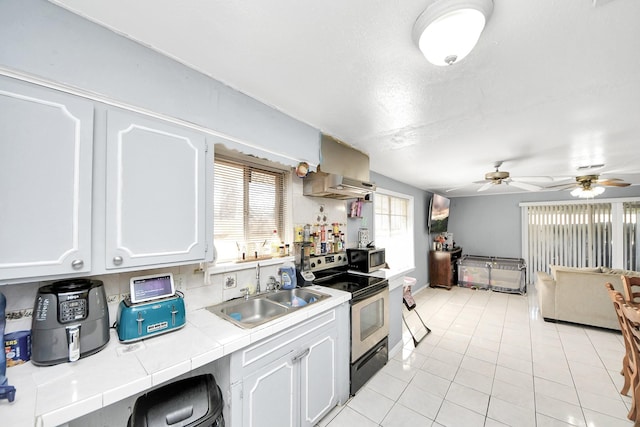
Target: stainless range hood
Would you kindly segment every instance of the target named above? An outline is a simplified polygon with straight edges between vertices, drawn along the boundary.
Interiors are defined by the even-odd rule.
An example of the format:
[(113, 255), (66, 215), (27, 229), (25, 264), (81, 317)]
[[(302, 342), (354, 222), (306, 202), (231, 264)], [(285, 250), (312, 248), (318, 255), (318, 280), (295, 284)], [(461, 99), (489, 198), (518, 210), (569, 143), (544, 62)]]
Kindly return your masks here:
[(309, 173), (304, 179), (303, 188), (303, 195), (308, 196), (342, 199), (362, 198), (374, 191), (376, 187), (374, 183), (369, 182), (369, 156), (327, 135), (322, 135), (321, 144), (321, 157), (318, 172)]

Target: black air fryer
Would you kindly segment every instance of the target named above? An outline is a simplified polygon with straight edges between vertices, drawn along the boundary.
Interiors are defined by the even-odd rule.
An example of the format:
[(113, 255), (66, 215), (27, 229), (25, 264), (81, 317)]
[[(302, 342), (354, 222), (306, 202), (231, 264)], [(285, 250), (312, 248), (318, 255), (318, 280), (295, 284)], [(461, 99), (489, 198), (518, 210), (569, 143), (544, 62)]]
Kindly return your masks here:
[(109, 317), (104, 287), (102, 282), (98, 280), (80, 279), (69, 279), (41, 287), (38, 291), (33, 311), (32, 324), (32, 344), (31, 361), (37, 365), (53, 365), (66, 362), (73, 362), (81, 358), (95, 353), (105, 347), (109, 340)]

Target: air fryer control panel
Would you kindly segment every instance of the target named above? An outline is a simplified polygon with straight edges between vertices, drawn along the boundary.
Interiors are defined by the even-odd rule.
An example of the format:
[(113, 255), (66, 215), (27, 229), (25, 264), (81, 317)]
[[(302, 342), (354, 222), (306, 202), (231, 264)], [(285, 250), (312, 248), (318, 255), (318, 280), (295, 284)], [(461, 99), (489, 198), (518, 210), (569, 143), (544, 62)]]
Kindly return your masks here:
[(77, 320), (81, 320), (87, 317), (87, 301), (84, 299), (76, 299), (74, 300), (69, 300), (60, 302), (59, 307), (59, 314), (60, 322), (63, 323), (69, 322)]

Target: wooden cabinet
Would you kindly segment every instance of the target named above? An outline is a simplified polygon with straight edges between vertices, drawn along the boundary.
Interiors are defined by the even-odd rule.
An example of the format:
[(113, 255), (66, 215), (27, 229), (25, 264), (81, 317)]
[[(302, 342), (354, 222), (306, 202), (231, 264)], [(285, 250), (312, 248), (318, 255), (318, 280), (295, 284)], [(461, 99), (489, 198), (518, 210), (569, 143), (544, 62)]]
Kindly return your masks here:
[(207, 190), (211, 187), (207, 183), (207, 167), (211, 168), (213, 164), (212, 154), (208, 151), (205, 136), (198, 132), (162, 121), (125, 111), (109, 110), (107, 114), (106, 244), (105, 263), (107, 269), (186, 262), (197, 262), (205, 259), (212, 233), (209, 216), (205, 215), (207, 202)]
[(89, 101), (53, 90), (4, 77), (0, 77), (0, 190), (0, 281), (11, 282), (15, 279), (89, 272), (91, 268), (91, 229), (93, 129), (93, 105)]
[(289, 329), (232, 354), (230, 360), (230, 378), (231, 400), (240, 404), (231, 405), (228, 422), (233, 425), (257, 427), (264, 426), (313, 426), (338, 403), (344, 403), (348, 397), (349, 347), (348, 338), (349, 304), (345, 303)]
[(449, 289), (457, 284), (457, 260), (462, 256), (462, 248), (458, 247), (450, 251), (437, 251), (431, 250), (429, 253), (429, 267), (430, 287), (444, 287)]

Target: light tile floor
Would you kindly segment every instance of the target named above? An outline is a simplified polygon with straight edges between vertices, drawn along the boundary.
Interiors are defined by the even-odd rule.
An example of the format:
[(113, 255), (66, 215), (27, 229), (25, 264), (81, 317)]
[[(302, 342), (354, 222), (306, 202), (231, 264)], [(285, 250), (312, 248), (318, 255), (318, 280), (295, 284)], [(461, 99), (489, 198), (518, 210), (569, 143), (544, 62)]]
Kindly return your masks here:
[(567, 426), (612, 427), (634, 425), (626, 417), (631, 402), (631, 398), (618, 394), (623, 382), (620, 372), (624, 345), (620, 333), (575, 325), (547, 323), (540, 317), (535, 289), (532, 285), (526, 296), (462, 288), (448, 290), (427, 288), (414, 295), (420, 315), (432, 331), (416, 348), (406, 328), (403, 335), (404, 348), (345, 405), (336, 408), (319, 423), (320, 427), (419, 426), (473, 427), (524, 426), (550, 427)]

